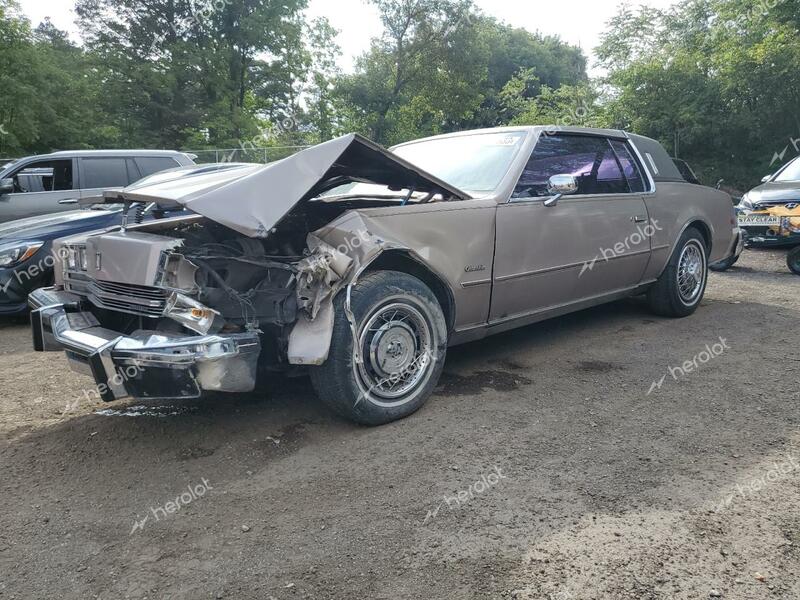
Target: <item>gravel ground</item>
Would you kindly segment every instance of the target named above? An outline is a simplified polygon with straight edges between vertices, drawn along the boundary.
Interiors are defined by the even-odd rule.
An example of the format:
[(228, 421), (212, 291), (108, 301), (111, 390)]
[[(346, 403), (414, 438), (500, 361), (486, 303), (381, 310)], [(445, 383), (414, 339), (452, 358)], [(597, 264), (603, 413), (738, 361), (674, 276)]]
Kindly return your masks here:
[[(800, 279), (787, 272), (782, 251), (749, 251), (731, 272), (713, 275), (705, 303), (694, 317), (674, 322), (650, 316), (640, 300), (619, 302), (452, 350), (437, 396), (413, 418), (381, 428), (359, 428), (339, 420), (317, 402), (306, 379), (279, 380), (268, 396), (247, 395), (188, 402), (100, 405), (86, 392), (87, 380), (70, 372), (62, 355), (31, 353), (26, 323), (0, 322), (0, 491), (0, 598), (240, 598), (261, 600), (303, 598), (500, 598), (595, 599), (800, 598), (800, 366), (796, 338), (800, 308)], [(691, 373), (675, 370), (689, 360)]]

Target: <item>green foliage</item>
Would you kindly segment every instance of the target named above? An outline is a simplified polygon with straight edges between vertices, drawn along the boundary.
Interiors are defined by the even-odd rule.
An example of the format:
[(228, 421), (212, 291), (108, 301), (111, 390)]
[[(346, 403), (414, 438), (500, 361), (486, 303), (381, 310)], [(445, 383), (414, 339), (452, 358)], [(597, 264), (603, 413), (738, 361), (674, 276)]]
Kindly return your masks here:
[(526, 97), (536, 95), (543, 85), (557, 87), (563, 84), (587, 83), (586, 60), (580, 51), (553, 38), (510, 27), (477, 12), (470, 0), (375, 0), (385, 26), (384, 36), (374, 41), (369, 51), (358, 60), (355, 74), (341, 77), (336, 88), (351, 125), (382, 143), (389, 144), (418, 137), (467, 128), (490, 127), (507, 123), (507, 112), (501, 97), (503, 89), (519, 70), (535, 68), (538, 76), (536, 85), (525, 91)]
[[(564, 85), (587, 86), (586, 60), (581, 51), (558, 40), (507, 26), (478, 12), (470, 0), (371, 0), (379, 11), (385, 31), (358, 60), (354, 74), (342, 74), (338, 69), (337, 33), (326, 20), (303, 21), (307, 0), (75, 0), (84, 45), (78, 47), (47, 21), (34, 31), (12, 0), (0, 0), (0, 127), (0, 149), (4, 155), (90, 147), (238, 148), (242, 157), (258, 149), (317, 143), (354, 130), (386, 144), (458, 129), (501, 125), (522, 114), (531, 115), (529, 101)], [(515, 110), (503, 99), (504, 89), (518, 72), (535, 68), (536, 78), (521, 93)]]
[[(602, 128), (608, 126), (609, 118), (604, 109), (598, 102), (599, 95), (589, 83), (574, 85), (563, 85), (556, 89), (546, 85), (542, 86), (533, 69), (521, 71), (508, 82), (500, 94), (501, 100), (511, 125), (541, 125), (591, 127)], [(531, 94), (530, 89), (537, 89), (539, 93)]]
[[(257, 134), (257, 115), (262, 112), (273, 116), (291, 111), (296, 99), (295, 74), (306, 69), (310, 58), (301, 40), (303, 31), (302, 11), (306, 5), (306, 0), (108, 0), (78, 0), (76, 10), (90, 51), (97, 60), (96, 66), (102, 77), (110, 83), (114, 95), (108, 102), (125, 102), (122, 112), (132, 121), (127, 130), (131, 143), (138, 144), (140, 136), (161, 147), (179, 147), (202, 134), (210, 145), (232, 145), (239, 139)], [(246, 107), (250, 92), (254, 101)]]
[(283, 156), (277, 147), (314, 144), (354, 130), (385, 144), (456, 130), (512, 124), (573, 125), (622, 128), (658, 138), (675, 154), (688, 160), (709, 184), (722, 177), (744, 190), (779, 165), (778, 154), (788, 161), (800, 147), (800, 0), (686, 0), (668, 10), (622, 8), (609, 24), (596, 56), (608, 75), (601, 81), (589, 81), (582, 50), (551, 37), (509, 26), (480, 12), (470, 0), (367, 0), (378, 8), (384, 31), (357, 60), (353, 74), (339, 72), (337, 33), (326, 20), (305, 22), (306, 0), (75, 0), (84, 45), (77, 46), (47, 21), (33, 29), (14, 0), (0, 0), (0, 157), (69, 148), (151, 147), (180, 148), (237, 148), (241, 159)]
[(799, 0), (687, 0), (670, 11), (662, 12), (643, 8), (637, 13), (624, 8), (611, 23), (598, 52), (602, 64), (610, 71), (606, 82), (610, 87), (606, 108), (613, 125), (660, 139), (673, 153), (689, 161), (707, 183), (712, 183), (719, 178), (742, 190), (752, 187), (766, 174), (777, 169), (781, 161), (774, 158), (788, 146), (785, 161), (796, 156), (790, 140), (800, 138), (800, 70), (800, 32), (798, 26)]

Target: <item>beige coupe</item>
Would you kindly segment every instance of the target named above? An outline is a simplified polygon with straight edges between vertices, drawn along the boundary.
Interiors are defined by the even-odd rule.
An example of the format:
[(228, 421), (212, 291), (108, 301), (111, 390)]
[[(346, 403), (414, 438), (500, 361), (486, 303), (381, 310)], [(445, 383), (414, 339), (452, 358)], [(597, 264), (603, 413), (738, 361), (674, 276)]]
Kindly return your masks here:
[[(645, 295), (655, 314), (680, 318), (694, 313), (705, 293), (708, 265), (741, 252), (741, 238), (729, 195), (685, 181), (666, 152), (656, 141), (621, 131), (550, 127), (514, 127), (452, 134), (406, 143), (389, 151), (357, 135), (344, 136), (269, 165), (196, 166), (155, 175), (123, 190), (106, 192), (103, 201), (128, 205), (125, 220), (118, 228), (58, 241), (56, 284), (29, 296), (35, 349), (42, 351), (64, 350), (75, 368), (92, 376), (103, 400), (191, 398), (210, 392), (249, 392), (279, 371), (306, 367), (320, 398), (344, 417), (363, 424), (382, 424), (408, 415), (420, 408), (436, 388), (448, 347), (628, 296)], [(137, 225), (138, 208), (149, 204), (183, 215)]]

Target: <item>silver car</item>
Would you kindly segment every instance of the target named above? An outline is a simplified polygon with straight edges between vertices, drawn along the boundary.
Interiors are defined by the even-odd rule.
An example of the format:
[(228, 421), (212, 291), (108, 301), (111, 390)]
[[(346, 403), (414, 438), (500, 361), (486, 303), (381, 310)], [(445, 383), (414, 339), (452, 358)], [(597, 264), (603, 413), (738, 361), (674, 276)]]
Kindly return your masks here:
[(193, 159), (185, 153), (156, 150), (93, 150), (89, 151), (67, 151), (24, 158), (4, 166), (0, 172), (0, 222), (4, 222), (51, 213), (75, 209), (80, 199), (99, 195), (105, 190), (125, 187), (142, 178), (160, 171), (194, 164)]

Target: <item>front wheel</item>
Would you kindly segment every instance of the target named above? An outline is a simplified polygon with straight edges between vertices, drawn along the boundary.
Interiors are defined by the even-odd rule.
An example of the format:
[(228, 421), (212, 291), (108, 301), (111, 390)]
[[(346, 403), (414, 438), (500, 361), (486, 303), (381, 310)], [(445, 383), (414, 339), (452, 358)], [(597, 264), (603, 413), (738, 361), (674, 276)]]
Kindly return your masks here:
[(789, 252), (787, 259), (787, 264), (789, 269), (796, 275), (800, 275), (800, 245)]
[(658, 315), (676, 318), (689, 316), (695, 312), (705, 294), (708, 277), (707, 251), (703, 237), (697, 229), (690, 227), (681, 236), (667, 266), (659, 279), (649, 291), (647, 297), (651, 310)]
[(350, 308), (353, 321), (352, 326), (346, 312), (346, 293), (339, 294), (335, 300), (335, 321), (329, 357), (325, 364), (311, 369), (312, 382), (320, 399), (335, 411), (349, 420), (366, 425), (380, 425), (406, 417), (417, 411), (429, 398), (438, 382), (444, 363), (447, 345), (447, 327), (442, 309), (434, 294), (422, 281), (406, 273), (391, 271), (377, 271), (366, 275), (353, 286), (350, 296)]

